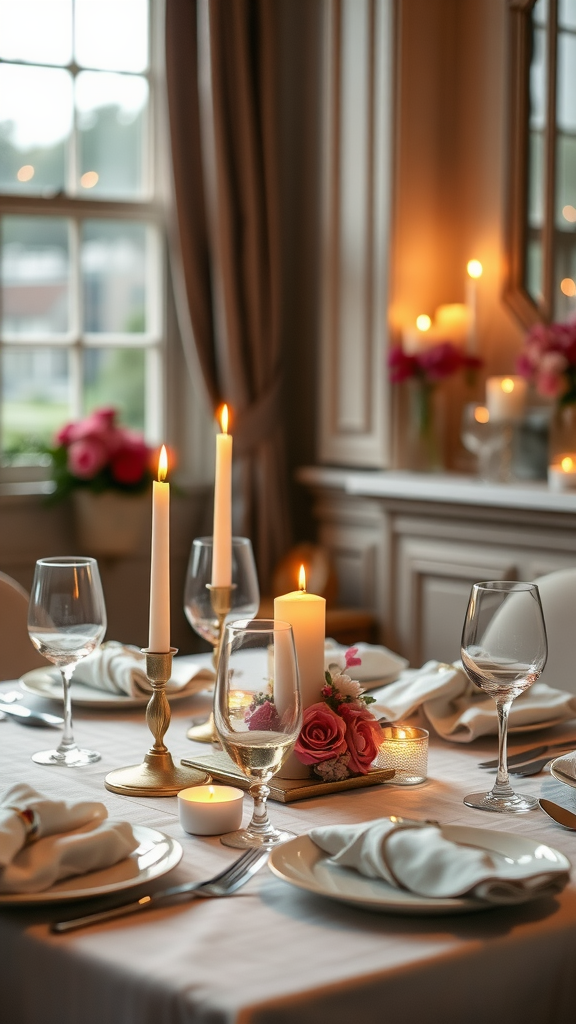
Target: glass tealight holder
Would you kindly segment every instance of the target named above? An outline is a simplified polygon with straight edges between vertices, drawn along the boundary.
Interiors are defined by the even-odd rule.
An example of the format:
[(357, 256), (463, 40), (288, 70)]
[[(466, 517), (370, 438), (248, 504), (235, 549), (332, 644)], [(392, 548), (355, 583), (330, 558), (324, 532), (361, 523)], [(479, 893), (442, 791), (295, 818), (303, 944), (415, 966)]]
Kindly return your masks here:
[(382, 727), (382, 741), (374, 766), (380, 769), (394, 769), (395, 773), (393, 783), (403, 785), (415, 785), (425, 782), (427, 778), (428, 748), (429, 733), (425, 729), (408, 726), (393, 726)]

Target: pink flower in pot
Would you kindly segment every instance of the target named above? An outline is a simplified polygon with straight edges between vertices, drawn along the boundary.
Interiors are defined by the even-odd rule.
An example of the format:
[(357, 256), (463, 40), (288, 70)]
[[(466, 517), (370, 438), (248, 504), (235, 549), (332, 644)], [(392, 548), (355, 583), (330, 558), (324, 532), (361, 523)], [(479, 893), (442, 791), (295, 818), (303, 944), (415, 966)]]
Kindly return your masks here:
[(89, 480), (94, 478), (106, 463), (108, 456), (107, 450), (104, 444), (96, 438), (85, 438), (85, 439), (73, 441), (68, 448), (68, 469), (73, 476), (83, 480)]

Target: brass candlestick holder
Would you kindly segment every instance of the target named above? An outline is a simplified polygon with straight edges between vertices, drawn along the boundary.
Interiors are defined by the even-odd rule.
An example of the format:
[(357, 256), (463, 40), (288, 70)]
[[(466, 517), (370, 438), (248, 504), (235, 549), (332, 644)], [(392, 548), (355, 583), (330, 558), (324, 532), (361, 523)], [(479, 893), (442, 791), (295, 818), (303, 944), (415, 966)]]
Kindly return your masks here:
[(142, 650), (146, 657), (146, 674), (154, 690), (146, 710), (146, 721), (155, 741), (141, 764), (117, 769), (106, 775), (105, 786), (110, 791), (131, 796), (173, 796), (183, 789), (210, 781), (210, 776), (205, 772), (183, 766), (176, 766), (164, 742), (164, 736), (170, 724), (171, 710), (166, 695), (166, 684), (171, 675), (172, 659), (177, 650), (173, 647), (167, 652), (152, 652), (147, 649)]
[[(214, 646), (213, 657), (214, 671), (218, 672), (218, 665), (223, 644), (225, 620), (232, 607), (232, 591), (236, 588), (236, 584), (217, 586), (206, 584), (207, 588), (210, 592), (211, 604), (218, 621), (217, 636)], [(187, 733), (188, 738), (197, 742), (206, 743), (218, 743), (218, 737), (215, 730), (213, 712), (206, 721), (189, 729)]]

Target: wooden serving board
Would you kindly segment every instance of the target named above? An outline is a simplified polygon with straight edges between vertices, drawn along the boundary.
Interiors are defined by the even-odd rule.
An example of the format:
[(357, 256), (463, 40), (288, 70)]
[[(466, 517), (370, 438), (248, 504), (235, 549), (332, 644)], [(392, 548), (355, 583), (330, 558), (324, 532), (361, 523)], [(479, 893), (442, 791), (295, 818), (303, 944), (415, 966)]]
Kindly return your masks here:
[[(269, 782), (270, 798), (278, 802), (287, 803), (318, 796), (385, 783), (393, 779), (395, 773), (393, 769), (373, 769), (366, 774), (328, 783), (319, 779), (290, 780), (273, 777)], [(196, 757), (181, 759), (181, 765), (197, 768), (209, 773), (214, 780), (248, 790), (251, 784), (249, 779), (243, 774), (224, 751)]]

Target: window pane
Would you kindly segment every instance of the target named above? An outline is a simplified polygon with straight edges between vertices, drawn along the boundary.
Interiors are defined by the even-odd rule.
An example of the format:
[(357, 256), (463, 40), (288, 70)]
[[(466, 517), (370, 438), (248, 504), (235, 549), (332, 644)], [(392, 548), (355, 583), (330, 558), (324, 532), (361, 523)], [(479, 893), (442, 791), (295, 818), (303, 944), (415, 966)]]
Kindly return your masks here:
[(576, 131), (576, 35), (565, 33), (560, 33), (558, 39), (558, 84), (557, 115), (558, 129), (568, 131)]
[(93, 220), (84, 222), (82, 234), (81, 264), (83, 285), (84, 330), (89, 333), (133, 334), (146, 332), (146, 225), (123, 222)]
[(556, 204), (556, 227), (564, 231), (576, 231), (576, 136), (558, 135), (557, 140), (557, 181)]
[(71, 417), (70, 393), (69, 354), (65, 348), (38, 348), (21, 347), (4, 349), (2, 355), (2, 445), (4, 458), (8, 457), (9, 461), (31, 461), (16, 457), (22, 453), (38, 451), (39, 447), (50, 444), (56, 431)]
[(576, 0), (560, 0), (559, 5), (558, 12), (559, 26), (567, 28), (576, 29)]
[(532, 19), (535, 24), (543, 25), (547, 23), (548, 11), (548, 0), (537, 0), (534, 6), (532, 14)]
[(124, 349), (120, 348), (91, 349), (84, 350), (84, 407), (86, 413), (103, 406), (113, 406), (119, 410), (121, 423), (143, 433), (145, 426), (145, 368), (146, 350), (135, 348)]
[(70, 63), (72, 54), (72, 0), (0, 0), (0, 57), (5, 60), (19, 60), (35, 63), (66, 65)]
[(533, 33), (533, 50), (530, 68), (530, 128), (544, 129), (546, 120), (546, 102), (547, 98), (546, 75), (546, 54), (547, 32), (542, 28), (534, 28)]
[(79, 66), (110, 70), (140, 72), (148, 68), (148, 0), (75, 0), (75, 54)]
[(78, 113), (79, 191), (101, 196), (134, 198), (141, 195), (145, 184), (143, 151), (148, 101), (148, 84), (146, 79), (131, 75), (91, 72), (83, 72), (78, 75), (76, 83), (76, 105)]
[(13, 216), (4, 216), (1, 223), (2, 239), (1, 283), (2, 334), (32, 338), (66, 333), (69, 329), (69, 242), (67, 221), (61, 218)]
[(0, 66), (0, 190), (13, 193), (41, 193), (45, 191), (56, 192), (64, 189), (66, 143), (71, 133), (73, 107), (71, 75), (66, 71), (58, 69), (28, 67), (8, 64)]
[(527, 291), (536, 302), (540, 300), (542, 296), (542, 244), (540, 238), (534, 238), (530, 237), (528, 241), (527, 248), (525, 279), (525, 286)]

